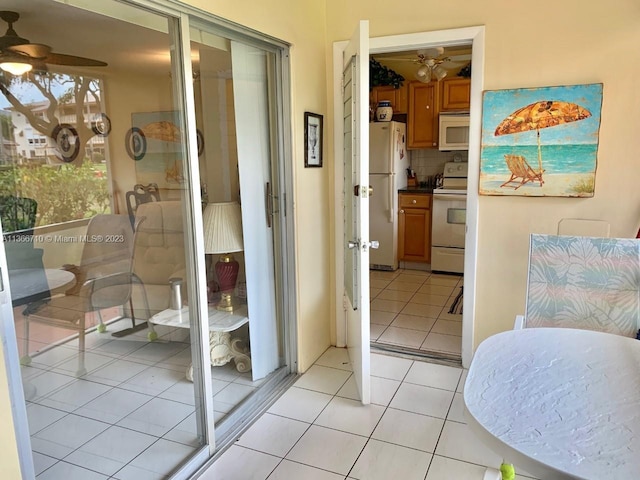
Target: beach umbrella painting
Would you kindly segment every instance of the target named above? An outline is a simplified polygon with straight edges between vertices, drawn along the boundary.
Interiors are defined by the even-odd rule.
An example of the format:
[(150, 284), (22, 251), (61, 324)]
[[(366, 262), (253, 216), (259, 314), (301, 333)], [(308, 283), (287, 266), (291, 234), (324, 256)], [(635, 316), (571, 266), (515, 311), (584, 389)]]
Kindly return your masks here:
[(552, 127), (563, 124), (579, 121), (587, 118), (591, 116), (591, 112), (582, 106), (572, 103), (561, 101), (549, 101), (545, 100), (536, 102), (528, 105), (515, 111), (506, 117), (496, 128), (494, 135), (498, 136), (536, 130), (537, 134), (538, 160), (539, 171), (542, 172), (542, 164), (540, 144), (540, 129)]

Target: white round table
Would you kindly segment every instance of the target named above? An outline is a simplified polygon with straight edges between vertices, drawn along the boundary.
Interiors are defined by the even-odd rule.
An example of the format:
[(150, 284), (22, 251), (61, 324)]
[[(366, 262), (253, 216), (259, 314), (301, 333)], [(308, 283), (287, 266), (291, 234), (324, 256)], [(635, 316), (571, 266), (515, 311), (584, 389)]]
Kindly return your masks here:
[(464, 388), (465, 413), (469, 425), (488, 446), (504, 457), (505, 461), (519, 466), (541, 479), (625, 479), (640, 478), (640, 340), (605, 333), (574, 329), (550, 328), (530, 328), (499, 333), (482, 342), (475, 353)]
[(8, 270), (11, 292), (11, 297), (13, 306), (19, 306), (34, 300), (41, 296), (47, 297), (52, 292), (63, 287), (71, 287), (75, 282), (75, 275), (68, 271), (60, 269), (45, 269), (32, 268), (28, 269), (22, 269)]

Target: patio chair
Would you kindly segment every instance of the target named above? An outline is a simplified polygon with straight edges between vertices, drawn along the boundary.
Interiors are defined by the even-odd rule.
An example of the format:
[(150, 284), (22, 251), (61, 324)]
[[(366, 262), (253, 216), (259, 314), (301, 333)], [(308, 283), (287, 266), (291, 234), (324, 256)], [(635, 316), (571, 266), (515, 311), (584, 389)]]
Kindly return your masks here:
[(123, 305), (130, 301), (132, 284), (137, 283), (135, 277), (131, 273), (131, 262), (134, 235), (127, 215), (98, 214), (91, 219), (88, 225), (79, 266), (67, 265), (62, 267), (76, 275), (76, 283), (62, 294), (55, 295), (48, 299), (28, 304), (23, 312), (24, 320), (24, 355), (21, 359), (22, 365), (28, 365), (31, 361), (29, 354), (29, 329), (31, 321), (77, 331), (79, 339), (79, 363), (77, 376), (85, 375), (86, 371), (84, 362), (85, 338), (87, 328), (86, 313), (97, 312), (99, 320), (98, 332), (104, 332), (106, 328), (102, 320), (100, 310)]
[(530, 240), (529, 264), (525, 315), (516, 316), (515, 328), (534, 327), (558, 327), (594, 330), (631, 337), (635, 337), (640, 326), (640, 240), (633, 239), (532, 234)]
[(132, 227), (134, 226), (136, 210), (140, 204), (156, 201), (157, 202), (161, 200), (158, 185), (155, 183), (151, 183), (147, 185), (138, 184), (134, 185), (133, 190), (126, 193), (125, 198), (128, 212)]
[[(539, 182), (541, 187), (544, 183), (542, 175), (545, 171), (544, 169), (535, 170), (529, 165), (524, 156), (504, 154), (504, 158), (511, 173), (511, 178), (501, 185), (502, 188), (506, 186), (513, 187), (515, 191), (522, 186), (529, 182)], [(516, 183), (516, 186), (509, 184)]]

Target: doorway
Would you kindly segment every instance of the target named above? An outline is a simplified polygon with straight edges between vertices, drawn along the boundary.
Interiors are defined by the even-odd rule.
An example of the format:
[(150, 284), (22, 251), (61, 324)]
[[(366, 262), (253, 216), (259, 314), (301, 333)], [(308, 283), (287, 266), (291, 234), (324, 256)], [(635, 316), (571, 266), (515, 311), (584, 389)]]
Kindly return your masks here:
[[(462, 295), (465, 230), (464, 212), (466, 205), (466, 169), (457, 170), (456, 199), (456, 239), (441, 234), (453, 232), (447, 216), (452, 210), (448, 203), (443, 212), (442, 194), (452, 181), (448, 173), (452, 165), (466, 167), (468, 158), (467, 148), (441, 149), (439, 143), (443, 135), (438, 133), (439, 119), (463, 119), (469, 112), (471, 76), (471, 43), (452, 46), (436, 46), (414, 50), (389, 51), (370, 55), (371, 67), (370, 109), (373, 113), (381, 100), (390, 99), (393, 110), (392, 122), (377, 122), (374, 114), (370, 128), (370, 184), (377, 185), (370, 207), (370, 236), (380, 241), (380, 249), (371, 253), (371, 347), (460, 363), (462, 335)], [(389, 138), (389, 131), (400, 131), (398, 138)], [(381, 69), (387, 74), (381, 79), (377, 73)]]
[[(471, 44), (473, 71), (471, 89), (470, 126), (469, 145), (469, 172), (468, 181), (471, 186), (477, 184), (480, 152), (480, 113), (484, 58), (484, 27), (470, 27), (443, 31), (375, 38), (370, 39), (370, 54), (413, 50), (438, 46)], [(462, 341), (461, 354), (463, 366), (469, 367), (473, 351), (473, 335), (475, 292), (478, 196), (476, 190), (472, 188), (468, 191), (467, 206), (467, 234), (465, 242), (464, 281), (465, 290), (462, 329)], [(344, 327), (344, 311), (341, 303), (337, 302), (336, 313), (337, 323), (336, 328), (337, 346), (345, 345), (347, 333)], [(334, 44), (334, 92), (340, 91), (339, 65), (341, 64), (344, 42)], [(336, 159), (342, 157), (342, 124), (336, 117), (334, 134)], [(337, 298), (343, 298), (340, 280), (343, 276), (344, 263), (337, 247), (336, 270)], [(342, 172), (338, 168), (334, 179), (337, 202), (342, 194), (343, 185)], [(335, 245), (341, 245), (343, 241), (342, 221), (339, 217), (336, 222)], [(334, 95), (334, 112), (341, 112), (342, 106), (338, 95)]]

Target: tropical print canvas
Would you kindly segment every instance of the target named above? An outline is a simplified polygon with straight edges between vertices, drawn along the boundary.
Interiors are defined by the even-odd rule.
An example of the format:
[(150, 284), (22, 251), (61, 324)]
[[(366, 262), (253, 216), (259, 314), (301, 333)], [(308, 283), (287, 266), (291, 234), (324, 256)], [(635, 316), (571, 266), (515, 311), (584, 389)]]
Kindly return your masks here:
[(593, 197), (595, 189), (595, 179), (603, 84), (597, 84), (489, 91), (483, 93), (482, 142), (479, 193), (485, 195)]
[(563, 327), (602, 331), (631, 337), (635, 337), (639, 327), (640, 313), (640, 240), (628, 239), (563, 236), (532, 234), (531, 239), (528, 287), (526, 311), (526, 327)]

